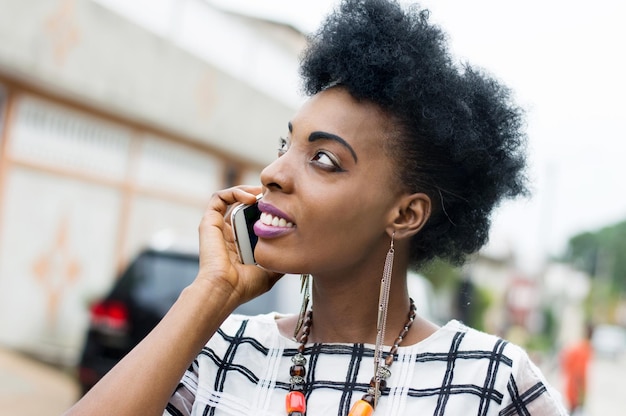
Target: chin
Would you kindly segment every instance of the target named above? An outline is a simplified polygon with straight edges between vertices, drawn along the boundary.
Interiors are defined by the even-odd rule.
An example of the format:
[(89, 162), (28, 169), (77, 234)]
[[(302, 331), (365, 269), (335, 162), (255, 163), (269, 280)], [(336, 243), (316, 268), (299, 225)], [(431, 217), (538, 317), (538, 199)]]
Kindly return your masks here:
[(285, 254), (269, 255), (260, 251), (255, 251), (255, 259), (258, 265), (266, 270), (282, 274), (300, 274), (305, 273), (300, 265), (285, 261)]

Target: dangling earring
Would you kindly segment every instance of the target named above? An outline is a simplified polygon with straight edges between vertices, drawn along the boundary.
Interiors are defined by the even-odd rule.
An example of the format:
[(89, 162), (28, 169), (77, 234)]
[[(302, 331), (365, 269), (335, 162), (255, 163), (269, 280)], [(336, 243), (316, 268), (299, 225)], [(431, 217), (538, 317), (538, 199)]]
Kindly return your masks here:
[(386, 323), (390, 290), (394, 256), (394, 243), (395, 231), (391, 237), (390, 247), (386, 256), (381, 282), (379, 298), (377, 325), (377, 336), (375, 348), (374, 363), (375, 386), (374, 387), (374, 408), (376, 406), (380, 393), (380, 385), (385, 383), (386, 378), (390, 376), (389, 370), (385, 367), (381, 367), (383, 349), (384, 345)]
[(394, 243), (395, 231), (391, 237), (391, 241), (390, 248), (386, 256), (380, 290), (378, 315), (376, 344), (374, 354), (374, 374), (371, 380), (367, 393), (359, 400), (354, 403), (349, 413), (349, 416), (355, 416), (372, 415), (376, 407), (382, 392), (387, 387), (387, 379), (391, 376), (391, 372), (389, 368), (393, 364), (394, 356), (403, 340), (407, 335), (416, 317), (414, 301), (410, 299), (408, 319), (393, 344), (385, 359), (382, 359), (382, 352), (384, 344), (386, 323), (393, 265), (394, 255)]
[(310, 299), (310, 274), (301, 274), (301, 294), (303, 295), (301, 308), (296, 326), (294, 332), (294, 338), (298, 339), (297, 336), (303, 326), (306, 314)]

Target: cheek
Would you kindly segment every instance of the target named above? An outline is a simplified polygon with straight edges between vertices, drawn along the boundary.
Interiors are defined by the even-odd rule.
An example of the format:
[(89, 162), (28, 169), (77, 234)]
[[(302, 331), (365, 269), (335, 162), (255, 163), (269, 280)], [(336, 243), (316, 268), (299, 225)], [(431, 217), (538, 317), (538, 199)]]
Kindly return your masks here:
[(375, 201), (376, 196), (357, 193), (349, 195), (342, 195), (340, 199), (341, 203), (326, 206), (322, 209), (322, 203), (319, 207), (311, 206), (309, 211), (312, 221), (307, 223), (302, 235), (305, 236), (311, 246), (320, 246), (320, 251), (334, 251), (339, 248), (343, 250), (364, 244), (368, 245), (368, 240), (375, 238), (384, 230), (385, 211), (384, 206), (380, 201)]

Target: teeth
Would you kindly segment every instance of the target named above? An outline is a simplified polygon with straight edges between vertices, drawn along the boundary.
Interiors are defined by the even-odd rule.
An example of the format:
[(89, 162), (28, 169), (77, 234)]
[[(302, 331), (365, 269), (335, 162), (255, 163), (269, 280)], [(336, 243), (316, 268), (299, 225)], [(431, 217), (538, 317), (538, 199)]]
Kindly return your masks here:
[(260, 218), (262, 223), (266, 225), (273, 226), (292, 228), (294, 226), (292, 222), (288, 222), (283, 218), (271, 215), (271, 214), (266, 213), (262, 213)]

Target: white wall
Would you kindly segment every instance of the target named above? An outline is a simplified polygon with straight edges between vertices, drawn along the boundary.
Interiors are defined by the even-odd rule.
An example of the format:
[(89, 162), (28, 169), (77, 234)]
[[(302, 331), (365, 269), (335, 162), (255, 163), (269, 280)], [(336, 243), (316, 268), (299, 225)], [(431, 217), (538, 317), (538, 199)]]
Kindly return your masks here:
[[(206, 59), (219, 59), (214, 56), (200, 56), (199, 44), (222, 44), (242, 32), (242, 25), (222, 25), (218, 33), (206, 37), (181, 32), (179, 44), (150, 32), (98, 3), (88, 0), (0, 0), (0, 72), (117, 115), (161, 128), (259, 164), (265, 164), (274, 159), (276, 137), (284, 131), (294, 108), (236, 77), (228, 74)], [(260, 72), (262, 62), (267, 65), (273, 55), (264, 54), (263, 31), (258, 31), (258, 44), (247, 44), (247, 51), (257, 53), (257, 66)], [(266, 78), (261, 80), (267, 89), (276, 89), (281, 80)], [(246, 67), (251, 74), (256, 73), (256, 67), (251, 67)], [(216, 23), (207, 20), (208, 26)]]

